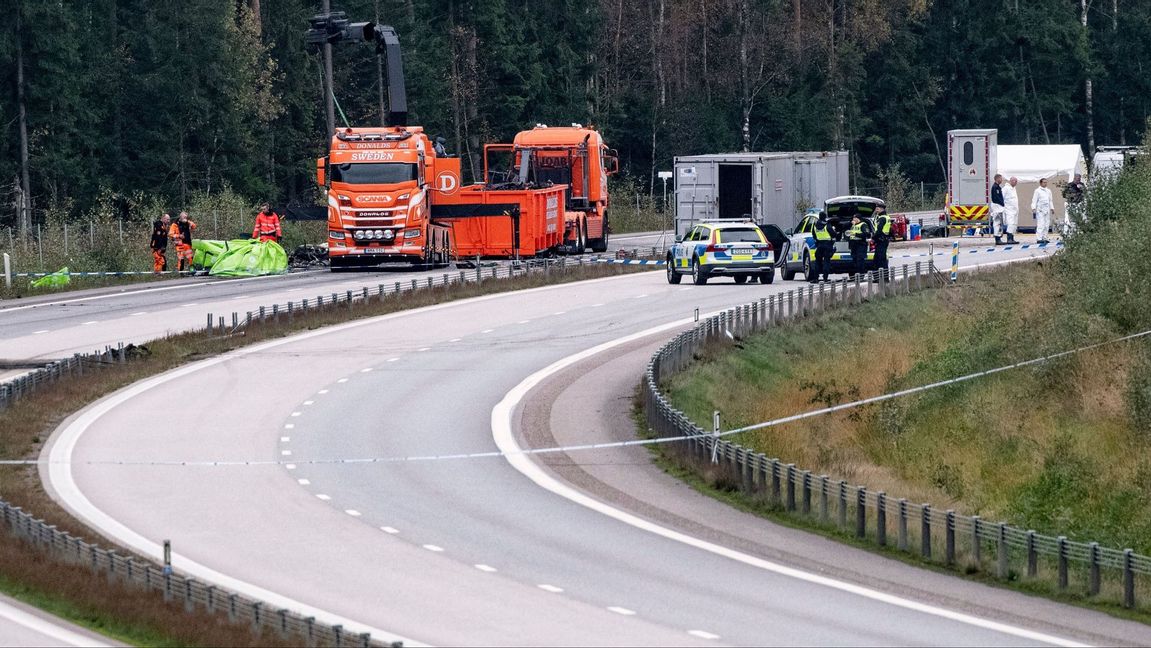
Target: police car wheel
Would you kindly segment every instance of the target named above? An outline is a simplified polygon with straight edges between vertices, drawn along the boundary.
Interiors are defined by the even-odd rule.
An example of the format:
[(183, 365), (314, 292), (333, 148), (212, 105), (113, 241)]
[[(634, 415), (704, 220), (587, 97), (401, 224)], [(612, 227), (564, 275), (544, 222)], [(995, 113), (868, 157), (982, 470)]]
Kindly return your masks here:
[(666, 273), (668, 284), (680, 284), (682, 277), (675, 269), (673, 260), (670, 256), (666, 261)]
[(693, 283), (697, 285), (706, 285), (708, 278), (706, 271), (704, 271), (700, 265), (698, 258), (693, 258), (692, 265), (692, 275)]
[(733, 278), (736, 284), (743, 284), (747, 282), (748, 277), (745, 275), (733, 275)]
[(808, 281), (812, 281), (813, 277), (809, 255), (805, 254), (803, 260), (803, 271), (804, 279)]
[(759, 275), (759, 279), (760, 283), (765, 284), (772, 284), (774, 281), (775, 273), (773, 268), (771, 271)]

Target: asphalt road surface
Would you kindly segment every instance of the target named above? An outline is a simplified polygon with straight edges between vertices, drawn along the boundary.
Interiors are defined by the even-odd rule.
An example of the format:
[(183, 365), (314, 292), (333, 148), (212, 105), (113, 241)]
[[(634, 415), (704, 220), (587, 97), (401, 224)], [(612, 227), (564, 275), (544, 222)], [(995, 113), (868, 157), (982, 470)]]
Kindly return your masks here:
[(83, 628), (64, 622), (37, 609), (8, 597), (0, 596), (0, 647), (30, 647), (87, 646), (97, 647), (117, 645)]
[[(446, 644), (1067, 644), (1074, 640), (1141, 644), (1151, 640), (1144, 626), (936, 575), (732, 513), (657, 480), (646, 457), (609, 452), (538, 463), (527, 458), (419, 459), (428, 457), (626, 434), (626, 404), (653, 344), (686, 326), (695, 307), (706, 313), (792, 287), (794, 282), (760, 285), (669, 286), (660, 272), (498, 295), (357, 322), (284, 339), (186, 367), (128, 388), (75, 416), (52, 440), (46, 472), (59, 500), (104, 533), (145, 553), (158, 554), (161, 540), (172, 539), (178, 569), (380, 637)], [(585, 363), (632, 359), (592, 383), (555, 365), (574, 357)], [(980, 258), (991, 264), (1032, 253), (1014, 250)], [(203, 461), (272, 461), (262, 465), (206, 465)], [(602, 418), (614, 406), (613, 427)]]

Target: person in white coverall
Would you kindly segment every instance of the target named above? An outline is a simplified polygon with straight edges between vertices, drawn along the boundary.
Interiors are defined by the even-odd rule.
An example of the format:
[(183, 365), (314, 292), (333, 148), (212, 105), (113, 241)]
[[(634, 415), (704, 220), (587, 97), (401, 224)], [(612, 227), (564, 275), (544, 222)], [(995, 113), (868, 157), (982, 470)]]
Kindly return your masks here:
[(1007, 183), (1002, 186), (1002, 190), (1004, 201), (1004, 210), (1003, 217), (1007, 238), (1007, 244), (1016, 244), (1014, 236), (1017, 231), (1018, 222), (1019, 204), (1018, 196), (1016, 188), (1019, 180), (1015, 177), (1011, 177)]
[(1037, 243), (1047, 243), (1054, 207), (1052, 193), (1047, 186), (1047, 182), (1044, 178), (1039, 180), (1039, 186), (1033, 195), (1031, 206), (1036, 220), (1036, 227)]

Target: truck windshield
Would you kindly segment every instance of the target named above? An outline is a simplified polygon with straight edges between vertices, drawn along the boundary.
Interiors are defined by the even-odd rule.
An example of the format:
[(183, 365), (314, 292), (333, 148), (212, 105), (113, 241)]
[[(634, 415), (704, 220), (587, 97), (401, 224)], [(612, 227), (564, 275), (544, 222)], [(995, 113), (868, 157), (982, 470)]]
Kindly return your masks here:
[(391, 184), (397, 184), (417, 180), (417, 165), (409, 163), (390, 162), (386, 163), (344, 163), (333, 166), (332, 181), (358, 185)]

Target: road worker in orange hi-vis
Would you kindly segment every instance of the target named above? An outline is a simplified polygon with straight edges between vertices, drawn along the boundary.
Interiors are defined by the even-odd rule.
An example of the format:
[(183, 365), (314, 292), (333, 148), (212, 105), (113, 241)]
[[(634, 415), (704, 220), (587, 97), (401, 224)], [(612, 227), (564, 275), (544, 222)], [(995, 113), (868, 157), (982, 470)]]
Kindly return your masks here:
[(187, 212), (181, 211), (176, 222), (171, 223), (168, 236), (175, 245), (177, 260), (177, 271), (191, 271), (194, 252), (192, 246), (192, 232), (197, 227), (196, 223), (189, 219)]
[(260, 242), (273, 241), (279, 241), (282, 237), (282, 231), (279, 216), (273, 211), (268, 203), (264, 203), (261, 207), (261, 211), (257, 215), (252, 235), (252, 238), (257, 238)]
[(161, 218), (153, 222), (152, 232), (150, 242), (150, 248), (152, 253), (153, 259), (154, 272), (158, 274), (166, 271), (167, 267), (166, 251), (168, 243), (169, 229), (171, 219), (169, 213), (164, 213)]

